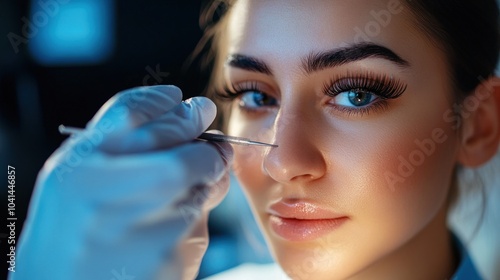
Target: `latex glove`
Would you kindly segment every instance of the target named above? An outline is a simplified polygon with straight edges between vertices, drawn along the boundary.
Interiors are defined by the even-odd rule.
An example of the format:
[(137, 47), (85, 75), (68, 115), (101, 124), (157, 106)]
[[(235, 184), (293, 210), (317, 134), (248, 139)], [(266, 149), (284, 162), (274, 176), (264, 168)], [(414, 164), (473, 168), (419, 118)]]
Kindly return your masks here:
[(18, 246), (15, 272), (10, 274), (10, 279), (48, 279), (52, 280), (105, 279), (125, 280), (138, 279), (194, 279), (207, 245), (207, 224), (208, 211), (221, 201), (228, 189), (226, 163), (231, 160), (232, 151), (229, 145), (217, 147), (210, 144), (192, 140), (205, 131), (214, 118), (216, 111), (215, 105), (207, 98), (199, 97), (181, 103), (182, 93), (178, 88), (171, 86), (155, 86), (127, 90), (110, 99), (89, 123), (84, 132), (67, 140), (47, 161), (39, 174), (32, 198), (28, 215)]

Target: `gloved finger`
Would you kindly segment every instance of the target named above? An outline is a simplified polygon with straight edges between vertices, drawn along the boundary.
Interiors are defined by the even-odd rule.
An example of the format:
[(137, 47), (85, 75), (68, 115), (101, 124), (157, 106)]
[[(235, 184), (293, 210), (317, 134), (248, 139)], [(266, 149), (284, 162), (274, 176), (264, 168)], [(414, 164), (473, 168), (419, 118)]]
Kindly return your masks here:
[[(98, 129), (105, 129), (109, 135), (114, 132), (119, 132), (139, 126), (154, 119), (170, 110), (181, 102), (182, 98), (182, 93), (180, 89), (171, 85), (159, 85), (155, 86), (139, 87), (126, 90), (118, 93), (105, 103), (87, 125), (87, 130)], [(108, 128), (112, 125), (112, 129)]]
[(153, 121), (146, 123), (135, 129), (131, 130), (127, 130), (122, 133), (113, 135), (105, 139), (100, 147), (104, 151), (110, 153), (135, 153), (168, 148), (193, 140), (201, 134), (208, 128), (215, 118), (216, 114), (216, 106), (210, 99), (203, 97), (194, 97), (181, 103), (168, 112), (162, 115)]
[(209, 243), (208, 224), (208, 213), (204, 213), (199, 220), (197, 220), (191, 229), (180, 243), (177, 249), (178, 262), (184, 267), (183, 274), (181, 279), (195, 279), (199, 271), (199, 268)]
[[(232, 164), (233, 159), (234, 155), (234, 152), (232, 147), (231, 144), (224, 142), (208, 142), (218, 149), (222, 156), (225, 162), (228, 166)], [(210, 130), (206, 132), (209, 133), (216, 134), (223, 135), (225, 134), (221, 131), (217, 130)]]
[[(220, 204), (226, 195), (229, 190), (229, 170), (231, 167), (233, 161), (234, 155), (233, 147), (229, 143), (223, 142), (208, 142), (213, 146), (217, 148), (223, 159), (227, 169), (228, 170), (220, 180), (210, 186), (209, 185), (210, 194), (206, 203), (205, 202), (205, 207), (206, 211), (210, 211)], [(224, 134), (221, 131), (217, 130), (210, 130), (206, 132), (222, 135)]]
[(204, 208), (203, 210), (207, 212), (213, 209), (221, 203), (227, 194), (230, 186), (229, 170), (228, 168), (224, 174), (219, 181), (216, 182), (209, 186), (209, 192), (208, 190), (209, 195), (207, 196), (207, 200), (204, 204)]
[[(44, 185), (49, 185), (53, 188), (61, 188), (70, 196), (87, 201), (93, 201), (98, 204), (117, 203), (143, 202), (154, 207), (155, 203), (163, 205), (173, 204), (177, 200), (184, 199), (192, 187), (199, 185), (209, 185), (219, 180), (227, 170), (223, 160), (217, 149), (206, 143), (198, 142), (184, 145), (167, 150), (154, 152), (122, 155), (110, 155), (102, 153), (94, 153), (78, 160), (78, 150), (71, 150), (55, 154), (47, 161), (39, 175), (39, 179), (45, 181)], [(203, 197), (201, 204), (207, 199)]]

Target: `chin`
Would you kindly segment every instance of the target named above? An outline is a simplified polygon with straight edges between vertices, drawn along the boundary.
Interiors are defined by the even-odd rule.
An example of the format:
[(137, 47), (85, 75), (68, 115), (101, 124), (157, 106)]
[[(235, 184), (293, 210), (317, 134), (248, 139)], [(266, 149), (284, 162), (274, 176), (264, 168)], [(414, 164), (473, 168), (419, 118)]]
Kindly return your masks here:
[(313, 279), (315, 280), (346, 279), (356, 271), (352, 264), (346, 260), (352, 259), (356, 260), (356, 256), (349, 257), (343, 245), (339, 243), (338, 237), (335, 232), (312, 240), (294, 240), (286, 239), (276, 233), (269, 224), (267, 215), (260, 217), (260, 224), (261, 228), (274, 259), (291, 279), (298, 280)]
[(343, 259), (339, 252), (332, 252), (324, 248), (319, 244), (311, 243), (306, 244), (300, 244), (303, 246), (294, 246), (283, 244), (279, 244), (275, 243), (270, 246), (276, 262), (280, 265), (283, 270), (291, 279), (298, 280), (312, 279), (316, 280), (329, 279), (345, 279), (349, 277), (353, 269), (349, 267), (341, 260)]

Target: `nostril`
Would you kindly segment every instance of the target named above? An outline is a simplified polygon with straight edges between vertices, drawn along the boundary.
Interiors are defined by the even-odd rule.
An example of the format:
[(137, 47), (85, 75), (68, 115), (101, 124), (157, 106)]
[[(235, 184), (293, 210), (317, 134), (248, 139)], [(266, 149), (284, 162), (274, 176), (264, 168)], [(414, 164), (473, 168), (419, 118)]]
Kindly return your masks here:
[(264, 155), (261, 167), (263, 174), (280, 183), (289, 184), (297, 182), (303, 183), (309, 181), (315, 180), (322, 177), (326, 172), (326, 162), (321, 152), (315, 144), (305, 139), (294, 138), (292, 139), (278, 141), (279, 148), (268, 149)]
[(292, 180), (289, 181), (312, 181), (316, 179), (317, 179), (314, 175), (310, 174), (306, 174), (302, 175), (296, 176), (290, 179)]

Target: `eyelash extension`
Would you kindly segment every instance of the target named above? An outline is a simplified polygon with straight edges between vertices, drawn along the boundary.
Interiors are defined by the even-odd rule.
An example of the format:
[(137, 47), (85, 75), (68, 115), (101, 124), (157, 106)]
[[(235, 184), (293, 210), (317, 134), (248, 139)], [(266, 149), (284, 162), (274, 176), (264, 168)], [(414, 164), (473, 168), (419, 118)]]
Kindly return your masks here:
[(407, 86), (398, 80), (394, 78), (385, 75), (369, 73), (355, 74), (353, 75), (348, 73), (346, 76), (334, 78), (324, 85), (323, 92), (327, 95), (334, 97), (343, 92), (354, 90), (358, 90), (374, 94), (382, 99), (395, 99), (402, 95), (406, 90)]
[(363, 116), (370, 113), (381, 112), (389, 107), (388, 99), (394, 99), (400, 97), (406, 90), (407, 86), (398, 80), (388, 76), (366, 72), (368, 73), (354, 74), (349, 73), (345, 76), (339, 76), (330, 80), (329, 82), (324, 85), (323, 90), (324, 94), (329, 96), (334, 97), (344, 92), (356, 90), (374, 95), (379, 98), (366, 106), (354, 108), (355, 107), (346, 107), (333, 104), (328, 108), (349, 117)]
[(247, 81), (242, 83), (236, 84), (231, 84), (230, 88), (226, 85), (225, 85), (222, 91), (220, 91), (216, 92), (216, 96), (223, 101), (232, 101), (239, 97), (241, 94), (250, 91), (255, 91), (262, 92), (262, 91), (259, 87), (257, 82), (253, 81)]

